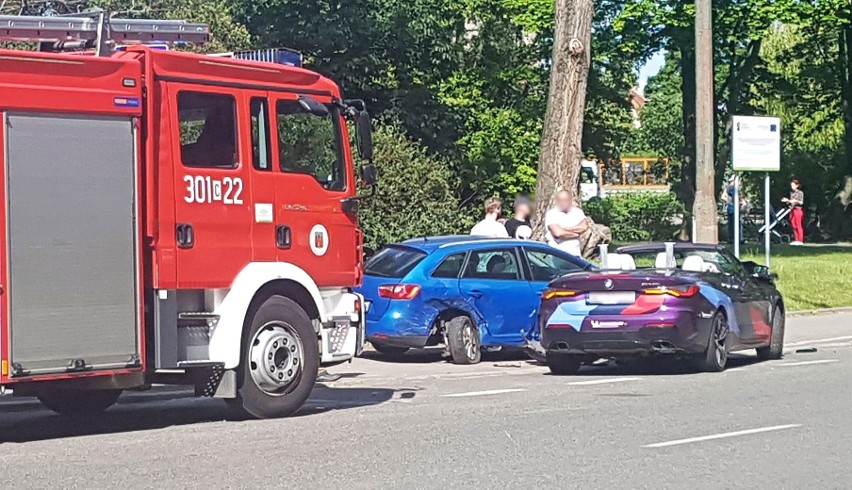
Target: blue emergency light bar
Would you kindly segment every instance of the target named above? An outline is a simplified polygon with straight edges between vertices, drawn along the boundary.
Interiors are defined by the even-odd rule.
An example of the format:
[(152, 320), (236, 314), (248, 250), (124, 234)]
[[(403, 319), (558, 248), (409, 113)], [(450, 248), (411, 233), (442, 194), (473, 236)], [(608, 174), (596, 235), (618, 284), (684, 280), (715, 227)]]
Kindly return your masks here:
[[(169, 44), (167, 43), (146, 43), (143, 45), (152, 49), (157, 50), (164, 50), (166, 51), (170, 49)], [(117, 45), (114, 49), (115, 51), (120, 52), (126, 51), (128, 47), (134, 45)]]
[(239, 59), (280, 64), (297, 67), (301, 67), (303, 63), (303, 57), (301, 53), (297, 51), (284, 48), (273, 48), (271, 49), (263, 49), (234, 52), (233, 57)]

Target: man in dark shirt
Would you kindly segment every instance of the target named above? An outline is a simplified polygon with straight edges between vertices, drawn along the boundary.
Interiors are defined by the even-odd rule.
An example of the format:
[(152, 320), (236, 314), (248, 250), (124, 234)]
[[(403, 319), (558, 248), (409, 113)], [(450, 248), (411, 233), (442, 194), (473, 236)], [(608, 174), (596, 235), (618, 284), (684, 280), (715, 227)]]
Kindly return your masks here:
[(527, 239), (531, 238), (532, 230), (530, 221), (531, 213), (531, 203), (529, 199), (523, 196), (519, 196), (514, 202), (514, 216), (506, 222), (505, 226), (510, 238), (518, 238)]

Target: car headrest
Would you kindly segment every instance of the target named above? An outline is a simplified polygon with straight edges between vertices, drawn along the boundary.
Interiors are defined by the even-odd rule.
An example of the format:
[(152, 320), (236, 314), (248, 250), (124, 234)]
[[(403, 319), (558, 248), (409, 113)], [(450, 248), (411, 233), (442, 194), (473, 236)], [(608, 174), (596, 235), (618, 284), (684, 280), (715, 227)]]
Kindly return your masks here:
[(718, 273), (720, 272), (718, 268), (715, 264), (709, 262), (705, 262), (704, 267), (705, 267), (704, 272), (714, 273)]
[(683, 271), (700, 272), (706, 272), (706, 265), (704, 261), (701, 256), (695, 255), (689, 255), (684, 259), (682, 267)]
[(606, 256), (607, 263), (606, 270), (616, 270), (621, 269), (621, 255), (616, 253), (608, 253)]
[(666, 269), (667, 267), (667, 256), (666, 252), (660, 252), (656, 255), (655, 264), (655, 268), (658, 269)]
[(486, 265), (486, 271), (490, 273), (495, 273), (500, 271), (495, 270), (501, 266), (505, 269), (506, 262), (502, 255), (493, 255), (488, 261)]
[(620, 259), (620, 266), (621, 270), (629, 271), (630, 270), (635, 270), (636, 266), (635, 261), (631, 255), (627, 254), (618, 254)]
[(609, 253), (611, 254), (607, 254), (607, 270), (635, 270), (636, 266), (633, 257), (627, 254)]

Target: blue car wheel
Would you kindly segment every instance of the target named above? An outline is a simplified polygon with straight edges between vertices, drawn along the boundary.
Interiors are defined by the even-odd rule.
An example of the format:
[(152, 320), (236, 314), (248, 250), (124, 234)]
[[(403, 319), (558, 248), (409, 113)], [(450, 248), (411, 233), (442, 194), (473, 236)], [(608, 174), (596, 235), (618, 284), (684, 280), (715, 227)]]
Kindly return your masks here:
[(466, 316), (457, 316), (448, 321), (445, 326), (448, 346), (454, 364), (475, 364), (479, 363), (481, 358), (480, 337), (479, 328)]

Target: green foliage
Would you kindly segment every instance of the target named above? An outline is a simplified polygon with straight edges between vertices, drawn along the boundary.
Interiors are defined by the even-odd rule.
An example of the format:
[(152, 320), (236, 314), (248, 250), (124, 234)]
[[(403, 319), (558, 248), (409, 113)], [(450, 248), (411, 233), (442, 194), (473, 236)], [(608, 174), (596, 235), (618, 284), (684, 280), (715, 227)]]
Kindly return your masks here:
[(459, 212), (458, 202), (452, 193), (453, 175), (446, 163), (429, 155), (423, 146), (406, 138), (396, 126), (383, 126), (374, 132), (374, 161), (379, 171), (380, 179), (376, 196), (362, 202), (360, 214), (362, 228), (365, 234), (366, 245), (374, 249), (381, 245), (419, 236), (423, 236), (460, 233), (468, 230), (472, 222)]
[(609, 226), (613, 235), (613, 242), (626, 242), (660, 240), (672, 239), (679, 228), (678, 220), (684, 212), (683, 205), (672, 193), (631, 193), (613, 195), (603, 199), (591, 200), (585, 203), (584, 210), (596, 222)]

